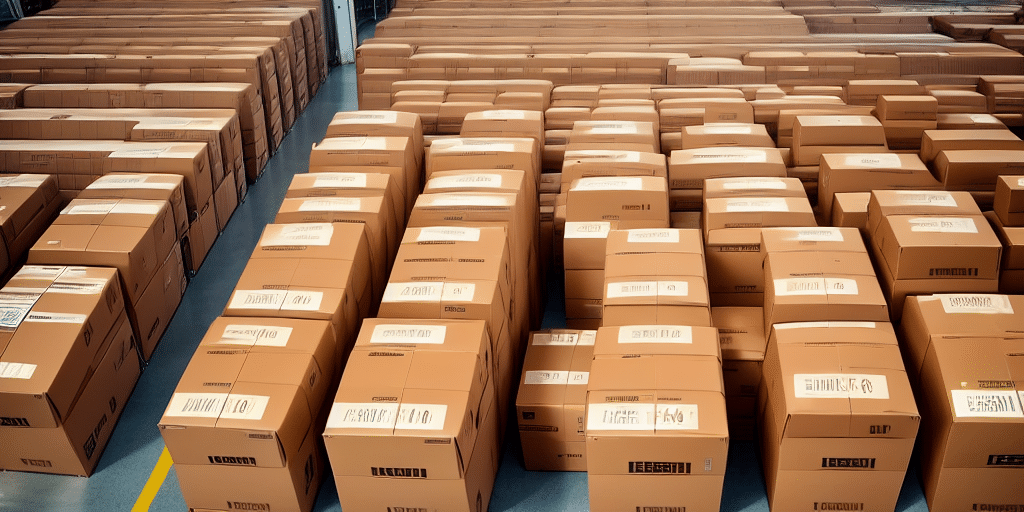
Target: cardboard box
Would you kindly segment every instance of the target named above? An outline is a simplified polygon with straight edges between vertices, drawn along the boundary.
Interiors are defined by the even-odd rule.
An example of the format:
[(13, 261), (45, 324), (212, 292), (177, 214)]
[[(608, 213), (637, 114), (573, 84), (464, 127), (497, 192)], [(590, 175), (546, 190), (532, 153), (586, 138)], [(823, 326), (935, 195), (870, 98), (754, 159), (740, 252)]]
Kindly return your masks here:
[(939, 101), (934, 97), (930, 95), (908, 96), (878, 95), (876, 111), (879, 119), (883, 121), (892, 120), (935, 120), (938, 112)]
[[(759, 400), (765, 477), (770, 506), (786, 510), (813, 509), (815, 505), (855, 507), (866, 510), (886, 510), (895, 507), (921, 421), (892, 327), (887, 323), (814, 323), (775, 325), (768, 345)], [(818, 343), (823, 337), (831, 340), (829, 344)]]
[(998, 216), (1002, 224), (1006, 226), (1019, 226), (1024, 225), (1024, 176), (1000, 176), (996, 183), (993, 210)]
[(600, 176), (652, 176), (667, 177), (666, 157), (661, 154), (631, 151), (599, 150), (580, 150), (567, 152), (564, 157), (561, 169), (561, 182), (563, 190), (568, 190), (568, 186), (575, 180), (580, 178)]
[(167, 328), (184, 294), (187, 283), (180, 244), (175, 244), (136, 303), (126, 304), (128, 316), (136, 336), (136, 344), (144, 361), (149, 360)]
[(418, 167), (422, 169), (423, 159), (423, 130), (420, 117), (412, 113), (387, 110), (380, 111), (361, 110), (348, 112), (338, 112), (332, 119), (327, 128), (324, 138), (372, 136), (408, 137), (412, 143), (414, 155), (418, 163)]
[(876, 245), (874, 235), (884, 217), (891, 215), (932, 215), (963, 216), (980, 215), (981, 211), (969, 193), (965, 192), (952, 192), (901, 190), (873, 190), (868, 206), (868, 235), (872, 245)]
[(864, 234), (866, 234), (867, 226), (867, 213), (868, 203), (871, 196), (871, 192), (840, 192), (833, 195), (832, 221), (832, 225), (838, 227), (851, 227), (859, 229)]
[(194, 275), (198, 270), (218, 237), (216, 210), (212, 196), (207, 202), (204, 207), (199, 210), (197, 218), (191, 222), (187, 236), (187, 250), (183, 256), (185, 256), (186, 269)]
[(218, 231), (221, 232), (226, 228), (227, 224), (239, 203), (239, 189), (236, 183), (234, 175), (228, 175), (214, 192), (214, 202)]
[(685, 149), (672, 152), (669, 167), (670, 187), (674, 189), (700, 189), (705, 179), (731, 177), (786, 177), (786, 166), (779, 151), (771, 148), (729, 147), (705, 147), (697, 149)]
[(997, 279), (1002, 247), (987, 220), (982, 216), (941, 216), (889, 215), (881, 222), (873, 236), (873, 244), (883, 259), (878, 264), (887, 266), (894, 279), (931, 279), (954, 278)]
[(925, 163), (932, 163), (941, 151), (956, 150), (1024, 150), (1024, 143), (1009, 130), (928, 130), (923, 134), (920, 156)]
[[(460, 132), (460, 137), (468, 138), (485, 137), (493, 137), (532, 138), (537, 141), (537, 148), (543, 147), (545, 140), (543, 111), (536, 111), (503, 109), (468, 113), (463, 120)], [(540, 164), (538, 160), (536, 168), (540, 169)], [(536, 156), (541, 157), (539, 150)]]
[(305, 224), (270, 224), (264, 230), (225, 307), (224, 317), (263, 317), (326, 320), (332, 322), (339, 345), (350, 344), (360, 320), (369, 314), (372, 285), (368, 267), (370, 263), (364, 225), (350, 223), (309, 223)]
[(798, 178), (778, 177), (731, 177), (727, 178), (710, 178), (703, 181), (703, 199), (729, 197), (792, 197), (803, 198), (807, 197), (804, 186)]
[(558, 329), (531, 333), (527, 348), (516, 402), (517, 418), (525, 465), (528, 470), (567, 471), (586, 471), (586, 463), (584, 414), (586, 402), (586, 389), (597, 331), (583, 331)]
[(0, 231), (2, 235), (0, 254), (0, 273), (5, 275), (24, 258), (29, 249), (38, 239), (56, 216), (61, 202), (58, 195), (57, 181), (52, 175), (24, 175), (6, 176), (0, 179)]
[(940, 112), (937, 116), (937, 129), (942, 130), (973, 130), (986, 129), (1001, 130), (1006, 128), (1005, 124), (993, 115), (985, 113), (946, 113)]
[[(425, 344), (410, 346), (389, 346), (387, 352), (372, 348), (354, 350), (333, 403), (324, 436), (343, 507), (360, 509), (383, 508), (397, 502), (464, 511), (472, 511), (478, 502), (487, 504), (497, 469), (498, 431), (494, 384), (482, 352), (488, 344), (482, 325), (477, 324), (477, 336), (444, 338), (459, 344), (448, 347)], [(446, 442), (424, 442), (429, 439)]]
[(692, 511), (713, 511), (719, 509), (728, 447), (728, 434), (720, 361), (708, 356), (676, 355), (634, 355), (623, 357), (597, 357), (592, 364), (588, 390), (586, 427), (590, 508), (596, 512), (601, 512), (650, 507), (683, 507)]
[(717, 329), (707, 326), (698, 326), (663, 324), (653, 325), (603, 326), (598, 331), (594, 349), (594, 359), (612, 359), (653, 355), (686, 356), (694, 360), (721, 362), (722, 358)]
[(651, 122), (621, 121), (608, 121), (589, 120), (585, 121), (576, 121), (573, 125), (566, 148), (566, 152), (571, 151), (597, 149), (609, 149), (655, 153), (661, 153), (659, 133)]
[(521, 170), (538, 182), (541, 170), (538, 166), (541, 147), (537, 141), (531, 138), (483, 137), (457, 138), (433, 141), (428, 151), (425, 177), (429, 180), (434, 172), (454, 170), (502, 169)]
[(964, 190), (991, 191), (995, 188), (996, 182), (1001, 175), (1017, 175), (1024, 174), (1024, 150), (944, 150), (939, 152), (934, 161), (934, 167), (939, 179), (946, 190)]
[(316, 197), (369, 197), (382, 196), (386, 198), (388, 203), (387, 209), (390, 224), (394, 226), (396, 235), (398, 228), (403, 226), (407, 217), (405, 199), (400, 194), (400, 187), (395, 182), (392, 175), (379, 173), (339, 172), (312, 172), (294, 174), (285, 196), (287, 198)]
[(170, 205), (173, 216), (178, 240), (182, 238), (187, 230), (191, 219), (186, 208), (184, 189), (184, 177), (179, 175), (165, 174), (112, 173), (96, 179), (78, 194), (77, 198), (84, 199), (138, 199), (158, 201), (167, 201)]
[(112, 332), (124, 315), (124, 303), (116, 268), (99, 268), (25, 265), (9, 282), (2, 292), (11, 315), (10, 329), (0, 340), (0, 356), (5, 374), (13, 377), (3, 379), (1, 412), (20, 426), (36, 428), (57, 428), (67, 419), (79, 391), (104, 354)]
[(757, 394), (762, 375), (762, 369), (767, 337), (764, 333), (763, 312), (761, 307), (712, 307), (712, 323), (719, 331), (719, 340), (722, 351), (723, 374), (730, 436), (734, 439), (751, 441), (755, 440), (756, 406)]
[(369, 172), (389, 174), (398, 188), (400, 197), (404, 198), (407, 212), (411, 210), (415, 197), (421, 189), (421, 180), (416, 158), (416, 146), (409, 137), (372, 136), (368, 137), (347, 137), (327, 138), (311, 149), (309, 172)]
[(716, 123), (702, 125), (684, 126), (682, 132), (682, 144), (683, 150), (727, 146), (765, 148), (774, 148), (775, 144), (764, 126), (759, 124), (727, 123)]
[(709, 231), (726, 228), (740, 228), (790, 226), (816, 226), (812, 209), (806, 197), (724, 197), (706, 199), (703, 217), (705, 234), (709, 235)]
[[(0, 469), (83, 476), (89, 476), (95, 469), (140, 375), (140, 365), (129, 323), (121, 311), (109, 333), (103, 334), (102, 343), (94, 344), (100, 351), (91, 356), (91, 373), (86, 381), (61, 384), (71, 387), (68, 391), (78, 394), (73, 408), (54, 418), (55, 424), (32, 424), (30, 418), (15, 410), (19, 402), (5, 392), (5, 423), (10, 422), (11, 426), (0, 430)], [(25, 376), (26, 367), (15, 368), (4, 353), (3, 362), (5, 376), (14, 370)], [(45, 402), (48, 396), (42, 395)]]
[(824, 219), (831, 219), (834, 194), (848, 192), (869, 192), (873, 190), (890, 189), (939, 190), (943, 187), (935, 178), (917, 155), (909, 154), (879, 153), (856, 154), (846, 153), (822, 155), (818, 180), (818, 202)]
[(831, 116), (797, 116), (793, 126), (794, 152), (799, 155), (801, 147), (808, 146), (886, 146), (885, 135), (880, 121), (872, 116), (838, 115)]
[[(752, 293), (761, 294), (764, 289), (763, 258), (760, 252), (761, 228), (732, 228), (712, 230), (706, 233), (705, 252), (709, 288), (712, 294), (739, 293)], [(756, 305), (760, 306), (763, 302), (763, 295), (758, 295)]]
[(761, 240), (760, 244), (762, 257), (766, 258), (769, 253), (790, 252), (839, 252), (868, 253), (859, 231), (850, 228), (830, 227), (800, 228), (788, 227), (777, 227), (761, 229)]
[(580, 222), (600, 220), (609, 221), (651, 221), (658, 222), (667, 227), (669, 220), (668, 193), (667, 181), (664, 177), (642, 176), (628, 176), (626, 177), (600, 177), (582, 178), (572, 182), (567, 194), (566, 205), (566, 221), (571, 222)]

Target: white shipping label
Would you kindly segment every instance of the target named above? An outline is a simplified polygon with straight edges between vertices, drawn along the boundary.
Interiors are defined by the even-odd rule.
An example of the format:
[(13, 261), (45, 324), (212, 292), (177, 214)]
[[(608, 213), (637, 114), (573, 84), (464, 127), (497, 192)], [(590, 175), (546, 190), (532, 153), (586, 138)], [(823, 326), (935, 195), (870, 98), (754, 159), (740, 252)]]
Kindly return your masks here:
[(469, 242), (475, 242), (480, 240), (481, 232), (479, 228), (475, 228), (452, 226), (437, 226), (435, 227), (427, 227), (421, 228), (416, 240), (420, 242), (458, 241)]
[(481, 117), (485, 119), (508, 119), (521, 120), (526, 118), (526, 112), (519, 110), (490, 110), (481, 112)]
[(287, 294), (286, 290), (236, 290), (228, 306), (229, 309), (249, 309), (272, 310), (280, 310)]
[(978, 229), (973, 219), (969, 218), (951, 217), (922, 217), (912, 218), (908, 220), (912, 232), (945, 233), (978, 233)]
[(590, 238), (594, 239), (603, 238), (607, 238), (610, 231), (610, 222), (566, 222), (565, 227), (565, 238), (581, 238), (579, 239)]
[(137, 201), (127, 202), (120, 202), (110, 210), (110, 214), (126, 214), (149, 215), (158, 215), (167, 203), (163, 201)]
[(261, 247), (288, 246), (295, 246), (299, 245), (310, 246), (329, 246), (334, 232), (334, 226), (330, 223), (304, 223), (302, 224), (271, 224), (266, 227), (261, 242)]
[(107, 158), (149, 158), (158, 156), (170, 149), (171, 148), (165, 146), (165, 147), (130, 149), (123, 149), (112, 152), (107, 155)]
[(174, 393), (171, 398), (165, 413), (165, 416), (178, 417), (219, 418), (229, 394), (225, 393)]
[(722, 184), (723, 189), (728, 190), (784, 190), (786, 187), (786, 183), (780, 180), (762, 179), (739, 179), (737, 180), (731, 180), (727, 181)]
[(845, 166), (850, 167), (874, 168), (881, 169), (898, 169), (902, 168), (902, 162), (897, 154), (892, 154), (881, 153), (877, 154), (853, 154), (845, 156)]
[(1014, 311), (1008, 296), (996, 294), (938, 294), (934, 296), (939, 299), (946, 314), (1004, 314), (1013, 315)]
[(395, 429), (400, 430), (443, 430), (447, 411), (447, 405), (443, 404), (410, 404), (404, 403), (399, 407)]
[(677, 229), (633, 229), (628, 230), (627, 243), (680, 243), (680, 231)]
[(502, 185), (502, 176), (498, 174), (476, 173), (459, 175), (436, 177), (429, 180), (426, 187), (428, 189), (459, 188), (500, 188)]
[(638, 132), (638, 125), (631, 123), (623, 123), (619, 124), (599, 124), (591, 125), (589, 131), (591, 134), (600, 135), (637, 134)]
[(324, 211), (337, 212), (347, 212), (358, 211), (362, 209), (362, 202), (361, 198), (355, 197), (341, 197), (339, 198), (327, 198), (309, 199), (302, 201), (297, 210), (301, 212), (320, 212)]
[(796, 398), (838, 398), (851, 399), (855, 398), (872, 399), (889, 399), (887, 380), (884, 375), (857, 374), (841, 374), (794, 374), (794, 393)]
[(33, 278), (54, 279), (63, 274), (68, 267), (60, 266), (25, 265), (15, 274), (14, 278)]
[(1015, 390), (951, 390), (955, 416), (961, 417), (1024, 418), (1021, 402), (1022, 398)]
[(753, 127), (748, 125), (712, 124), (714, 125), (705, 125), (703, 128), (703, 133), (711, 135), (738, 135), (753, 134)]
[(1017, 181), (1017, 186), (1022, 187), (1024, 187), (1024, 178), (1019, 178)]
[(663, 297), (684, 297), (688, 296), (688, 282), (684, 281), (658, 281), (658, 296)]
[[(709, 149), (697, 152), (691, 159), (694, 163), (707, 164), (750, 163), (766, 163), (768, 158), (765, 151), (737, 149), (715, 148), (717, 149)], [(705, 127), (705, 133), (714, 133), (707, 130), (721, 130), (722, 126), (715, 126), (709, 125)], [(742, 133), (750, 133), (749, 129)]]
[(218, 344), (228, 344), (255, 346), (286, 347), (293, 329), (290, 327), (234, 324), (226, 325)]
[(458, 146), (453, 146), (449, 148), (459, 152), (488, 153), (507, 153), (515, 151), (515, 143), (477, 142), (471, 142), (463, 140), (462, 144)]
[(89, 189), (99, 189), (103, 190), (112, 189), (151, 189), (172, 190), (176, 187), (177, 183), (149, 181), (148, 177), (144, 175), (107, 175), (99, 178), (87, 187)]
[(226, 397), (224, 408), (219, 418), (224, 419), (251, 420), (261, 420), (269, 403), (269, 396), (249, 395), (230, 394)]
[(327, 428), (378, 429), (393, 429), (398, 415), (399, 403), (357, 403), (337, 402), (332, 405), (327, 424)]
[(636, 431), (655, 431), (655, 404), (621, 403), (599, 403), (589, 405), (587, 416), (587, 431), (613, 430)]
[(658, 290), (658, 283), (655, 281), (631, 281), (627, 282), (620, 282), (608, 283), (606, 291), (606, 298), (612, 298), (635, 297), (652, 297), (657, 296)]
[(47, 293), (59, 293), (85, 295), (92, 295), (101, 294), (107, 285), (107, 281), (103, 279), (75, 278), (60, 278), (47, 288)]
[(625, 326), (619, 328), (618, 344), (648, 343), (692, 344), (692, 326), (668, 325), (637, 325), (635, 326)]
[(856, 280), (843, 278), (787, 278), (774, 280), (775, 287), (774, 292), (776, 296), (826, 295), (857, 295), (859, 292)]
[(85, 204), (80, 204), (70, 205), (61, 212), (62, 215), (105, 215), (110, 213), (117, 204), (117, 201), (110, 201), (108, 202), (89, 202)]
[(446, 282), (443, 287), (441, 297), (441, 301), (448, 302), (471, 302), (474, 298), (476, 285), (472, 283), (468, 283)]
[(896, 204), (903, 205), (921, 205), (926, 206), (949, 207), (955, 208), (957, 205), (955, 198), (949, 192), (932, 192), (910, 191), (898, 191), (896, 194), (897, 197)]
[(575, 346), (577, 343), (578, 335), (575, 333), (538, 333), (533, 336), (532, 344), (536, 346)]
[(569, 382), (569, 372), (565, 370), (560, 371), (550, 370), (552, 371), (535, 370), (524, 372), (524, 384), (535, 385), (567, 385)]
[(397, 123), (397, 112), (393, 111), (380, 111), (378, 112), (358, 112), (353, 115), (347, 116), (343, 119), (333, 121), (332, 124), (393, 124)]
[(384, 292), (382, 302), (440, 302), (442, 297), (443, 282), (397, 282), (393, 283), (388, 283)]
[(587, 385), (589, 381), (589, 372), (585, 372), (571, 371), (568, 376), (568, 385)]
[(55, 313), (32, 311), (24, 319), (25, 322), (55, 323), (84, 324), (87, 319), (87, 315), (83, 314)]
[(656, 410), (656, 430), (695, 430), (699, 428), (698, 406), (695, 404), (668, 404), (658, 403)]
[(731, 198), (726, 200), (726, 212), (789, 212), (789, 207), (785, 198)]
[(9, 176), (0, 178), (0, 187), (12, 187), (37, 188), (45, 182), (47, 175), (24, 174), (26, 175)]
[(29, 304), (0, 304), (0, 329), (17, 329), (21, 324), (31, 309), (32, 305), (30, 302)]
[(570, 190), (577, 191), (605, 191), (628, 190), (637, 191), (642, 190), (642, 178), (638, 177), (593, 177), (589, 178), (582, 178), (577, 181), (575, 186)]
[(321, 307), (323, 299), (323, 292), (313, 291), (289, 290), (285, 296), (280, 309), (283, 311), (318, 311)]
[(597, 330), (584, 330), (580, 332), (580, 334), (576, 345), (585, 346), (594, 346), (596, 339)]
[(774, 324), (773, 328), (777, 330), (808, 328), (877, 328), (877, 324), (873, 322), (839, 321), (817, 321), (815, 322), (794, 322), (790, 323)]
[(317, 173), (313, 184), (313, 188), (334, 188), (338, 187), (357, 188), (367, 188), (367, 175), (362, 173)]
[(844, 237), (841, 231), (837, 228), (826, 228), (818, 228), (798, 229), (792, 230), (793, 236), (788, 239), (794, 241), (829, 242), (844, 242)]
[(509, 201), (506, 197), (459, 193), (460, 194), (431, 194), (420, 196), (425, 206), (450, 207), (470, 206), (491, 207), (495, 207), (510, 206)]
[(370, 340), (370, 344), (428, 344), (439, 345), (444, 343), (446, 338), (446, 326), (440, 325), (417, 325), (395, 324), (379, 324), (374, 327)]
[(31, 379), (37, 367), (36, 364), (24, 363), (0, 362), (0, 378), (13, 379), (21, 379), (26, 380)]

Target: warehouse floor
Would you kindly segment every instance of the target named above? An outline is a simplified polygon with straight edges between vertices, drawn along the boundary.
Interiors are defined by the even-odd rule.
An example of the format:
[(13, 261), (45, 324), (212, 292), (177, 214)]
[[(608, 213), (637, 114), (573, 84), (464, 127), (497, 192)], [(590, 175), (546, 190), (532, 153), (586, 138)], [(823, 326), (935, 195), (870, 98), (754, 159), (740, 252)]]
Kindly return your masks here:
[[(355, 65), (337, 67), (290, 132), (258, 183), (251, 187), (245, 202), (241, 204), (187, 291), (178, 310), (124, 412), (92, 478), (65, 477), (0, 471), (0, 511), (119, 511), (136, 510), (179, 511), (186, 510), (174, 470), (166, 471), (167, 456), (161, 457), (164, 445), (156, 426), (178, 380), (208, 326), (222, 310), (265, 224), (272, 220), (293, 174), (307, 170), (310, 145), (320, 141), (334, 112), (357, 109)], [(491, 511), (588, 511), (587, 474), (528, 472), (523, 469), (515, 425), (511, 425), (505, 447), (503, 461), (491, 501)], [(732, 442), (721, 509), (729, 512), (769, 510), (754, 442)], [(915, 464), (912, 463), (896, 511), (926, 512)], [(565, 326), (560, 276), (551, 283), (544, 328)], [(326, 480), (314, 509), (319, 512), (341, 510), (333, 481)]]

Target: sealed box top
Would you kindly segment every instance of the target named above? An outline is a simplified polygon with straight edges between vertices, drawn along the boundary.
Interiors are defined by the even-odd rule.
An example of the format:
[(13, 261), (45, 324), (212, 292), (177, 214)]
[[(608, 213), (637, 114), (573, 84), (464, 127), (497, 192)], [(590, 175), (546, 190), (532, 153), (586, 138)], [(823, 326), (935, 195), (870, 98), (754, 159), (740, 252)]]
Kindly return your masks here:
[(570, 183), (575, 179), (592, 176), (611, 176), (642, 175), (667, 177), (667, 169), (666, 158), (663, 154), (634, 151), (623, 151), (607, 149), (594, 149), (567, 151), (564, 156), (562, 167), (562, 183)]
[(482, 137), (471, 137), (467, 138), (447, 138), (435, 140), (430, 145), (427, 163), (427, 178), (432, 177), (433, 172), (449, 170), (492, 168), (515, 169), (534, 174), (536, 170), (535, 152), (538, 151), (538, 142), (532, 138)]
[(718, 331), (723, 361), (724, 360), (763, 361), (767, 339), (764, 330), (764, 322), (763, 307), (711, 307), (712, 324)]
[(316, 197), (382, 195), (394, 193), (389, 191), (393, 186), (390, 175), (377, 173), (316, 172), (318, 173), (298, 173), (294, 175), (285, 196), (289, 198), (300, 197)]
[(794, 142), (798, 142), (802, 146), (885, 146), (886, 142), (885, 134), (881, 122), (873, 116), (837, 115), (828, 116), (797, 116), (794, 125)]
[(0, 207), (0, 227), (8, 244), (12, 243), (45, 206), (55, 200), (58, 193), (57, 182), (55, 176), (34, 174), (22, 174), (0, 177)]
[(644, 143), (649, 142), (658, 136), (652, 122), (597, 120), (595, 121), (578, 121), (574, 123), (569, 143), (580, 142), (591, 142)]
[(807, 192), (798, 178), (780, 177), (745, 177), (708, 178), (703, 181), (703, 195), (704, 199), (726, 197), (800, 197), (807, 198)]
[(467, 352), (479, 354), (488, 364), (491, 360), (490, 343), (485, 322), (481, 320), (368, 318), (363, 321), (355, 346), (355, 350), (412, 350), (450, 352)]
[(559, 329), (531, 333), (523, 365), (523, 371), (516, 400), (517, 406), (530, 405), (552, 405), (556, 406), (571, 405), (584, 406), (586, 401), (586, 392), (596, 335), (596, 331)]
[[(935, 450), (943, 468), (1017, 468), (1021, 467), (1020, 440), (1024, 432), (1024, 338), (963, 337), (956, 339), (936, 340), (929, 348), (921, 378), (922, 412), (926, 411), (926, 428), (929, 435), (921, 437), (926, 449)], [(963, 439), (965, 442), (950, 442), (946, 439)]]
[[(617, 229), (609, 231), (605, 256), (635, 254), (675, 253), (694, 254), (703, 254), (703, 244), (700, 231), (695, 229), (654, 228), (646, 229)], [(640, 268), (636, 270), (643, 272)]]
[(714, 229), (792, 226), (816, 226), (811, 205), (806, 197), (721, 197), (706, 199), (704, 209), (704, 224), (706, 233)]
[(828, 227), (774, 227), (761, 229), (761, 253), (766, 256), (770, 252), (802, 252), (811, 251), (852, 252), (867, 253), (860, 231), (856, 228)]
[(264, 259), (287, 258), (308, 258), (353, 261), (363, 261), (368, 258), (365, 236), (366, 227), (361, 223), (351, 223), (345, 222), (329, 223), (268, 224), (264, 229), (260, 239), (250, 258)]
[(967, 192), (920, 190), (872, 190), (867, 212), (868, 234), (872, 236), (883, 218), (890, 215), (981, 215), (981, 211), (971, 194)]
[(184, 176), (175, 174), (112, 173), (98, 178), (78, 194), (77, 199), (102, 198), (118, 198), (168, 201), (179, 225), (179, 233), (183, 233), (182, 229), (187, 228), (189, 220), (185, 211)]
[(409, 137), (379, 136), (348, 136), (344, 137), (328, 138), (312, 148), (311, 156), (311, 166), (336, 164), (335, 159), (341, 159), (348, 165), (403, 167), (411, 161), (413, 151)]
[(627, 176), (623, 177), (595, 177), (581, 178), (573, 181), (566, 196), (566, 221), (581, 222), (600, 220), (645, 220), (662, 221), (666, 227), (669, 221), (669, 200), (667, 181), (664, 177), (642, 176)]
[(70, 410), (80, 387), (87, 378), (91, 367), (103, 354), (104, 340), (124, 313), (124, 304), (116, 268), (101, 268), (25, 265), (0, 292), (3, 305), (2, 325), (4, 329), (0, 337), (0, 401), (0, 417), (23, 418), (27, 427), (58, 427)]
[(669, 162), (670, 181), (672, 188), (680, 189), (687, 188), (700, 188), (700, 184), (703, 179), (725, 177), (786, 177), (786, 165), (779, 150), (775, 148), (762, 147), (711, 146), (692, 149), (673, 150)]
[(325, 138), (329, 138), (353, 136), (400, 136), (415, 139), (416, 135), (422, 138), (422, 130), (419, 116), (411, 113), (394, 111), (352, 111), (352, 112), (337, 112), (327, 128)]
[[(390, 280), (394, 282), (408, 277), (425, 277), (503, 280), (505, 286), (509, 284), (509, 262), (508, 237), (505, 227), (485, 227), (436, 226), (406, 229)], [(417, 275), (421, 271), (430, 272), (425, 275)]]
[(956, 278), (998, 279), (1002, 250), (1002, 245), (988, 221), (983, 215), (955, 216), (912, 215), (890, 215), (883, 220), (875, 231), (873, 240), (881, 255), (891, 274), (897, 279)]
[(985, 129), (968, 129), (964, 130), (925, 130), (922, 138), (920, 155), (922, 160), (926, 162), (933, 162), (941, 150), (983, 150), (987, 149), (1006, 150), (1017, 150), (1024, 149), (1024, 142), (1008, 129), (997, 130)]
[(532, 180), (527, 184), (525, 172), (520, 170), (481, 169), (479, 170), (459, 170), (434, 172), (426, 183), (424, 189), (425, 193), (463, 192), (470, 191), (477, 192), (518, 193), (535, 189)]
[[(766, 355), (763, 381), (768, 386), (769, 400), (778, 401), (775, 417), (769, 420), (784, 428), (783, 437), (870, 437), (915, 438), (920, 418), (893, 329), (888, 322), (809, 322), (804, 323), (776, 324), (773, 328)], [(882, 433), (871, 429), (875, 425), (886, 425), (891, 427)]]
[(709, 327), (674, 325), (633, 325), (626, 326), (603, 327), (598, 330), (594, 350), (594, 358), (607, 357), (617, 357), (629, 355), (679, 355), (702, 356), (721, 361), (721, 352), (717, 329)]
[(764, 125), (758, 124), (728, 123), (714, 123), (716, 124), (697, 125), (683, 127), (682, 136), (682, 145), (684, 150), (725, 146), (731, 146), (757, 148), (774, 148), (775, 146)]

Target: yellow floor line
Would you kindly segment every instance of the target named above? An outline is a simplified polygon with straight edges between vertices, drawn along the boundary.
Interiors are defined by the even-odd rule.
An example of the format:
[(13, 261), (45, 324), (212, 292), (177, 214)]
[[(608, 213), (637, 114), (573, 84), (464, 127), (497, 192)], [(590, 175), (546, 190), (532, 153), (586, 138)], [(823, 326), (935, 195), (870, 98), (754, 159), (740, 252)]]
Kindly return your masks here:
[(148, 511), (168, 473), (173, 463), (170, 454), (165, 446), (148, 480), (133, 507), (131, 512), (144, 512)]

